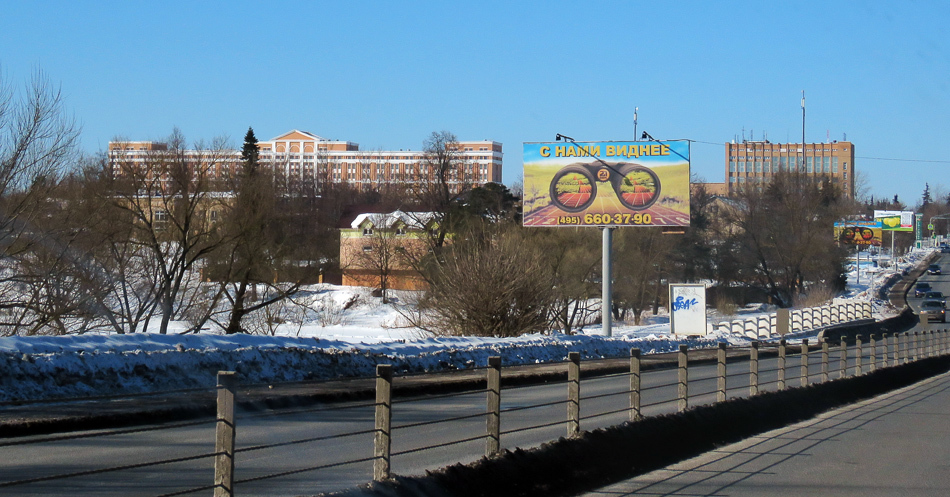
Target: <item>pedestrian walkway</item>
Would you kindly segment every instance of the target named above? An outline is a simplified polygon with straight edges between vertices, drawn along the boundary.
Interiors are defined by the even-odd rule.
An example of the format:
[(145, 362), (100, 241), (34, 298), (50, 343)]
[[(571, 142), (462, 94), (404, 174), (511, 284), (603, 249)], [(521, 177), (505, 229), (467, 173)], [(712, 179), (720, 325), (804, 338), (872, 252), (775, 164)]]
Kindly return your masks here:
[(873, 399), (831, 411), (810, 420), (766, 433), (674, 465), (585, 494), (590, 497), (655, 496), (824, 496), (950, 496), (950, 372)]

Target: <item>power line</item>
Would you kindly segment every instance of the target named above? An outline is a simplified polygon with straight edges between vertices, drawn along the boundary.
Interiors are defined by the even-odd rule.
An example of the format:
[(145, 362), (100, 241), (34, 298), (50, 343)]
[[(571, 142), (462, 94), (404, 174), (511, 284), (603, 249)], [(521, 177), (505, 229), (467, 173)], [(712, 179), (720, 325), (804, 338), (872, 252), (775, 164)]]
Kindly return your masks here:
[(912, 162), (935, 163), (950, 163), (950, 160), (932, 160), (914, 159), (892, 158), (870, 157), (856, 156), (855, 159), (880, 160), (889, 161)]

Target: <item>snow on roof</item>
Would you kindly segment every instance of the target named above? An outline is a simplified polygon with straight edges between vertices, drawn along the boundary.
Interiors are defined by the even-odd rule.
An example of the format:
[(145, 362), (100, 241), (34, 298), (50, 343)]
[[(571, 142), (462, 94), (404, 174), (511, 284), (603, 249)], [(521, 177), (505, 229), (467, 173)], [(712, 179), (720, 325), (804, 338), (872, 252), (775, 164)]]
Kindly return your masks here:
[(359, 214), (351, 223), (351, 228), (355, 229), (359, 227), (364, 221), (368, 220), (375, 227), (383, 229), (390, 228), (400, 222), (413, 229), (423, 229), (434, 217), (434, 213), (430, 212), (404, 212), (399, 210), (388, 213), (369, 213)]

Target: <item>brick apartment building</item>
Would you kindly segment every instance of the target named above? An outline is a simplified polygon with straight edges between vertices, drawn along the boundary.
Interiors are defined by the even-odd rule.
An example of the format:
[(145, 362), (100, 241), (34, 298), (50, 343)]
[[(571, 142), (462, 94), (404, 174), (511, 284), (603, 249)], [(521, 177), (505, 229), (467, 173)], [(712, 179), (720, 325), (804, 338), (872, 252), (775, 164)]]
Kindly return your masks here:
[[(357, 143), (327, 139), (305, 131), (292, 130), (271, 140), (258, 142), (261, 163), (273, 169), (278, 177), (290, 184), (297, 182), (322, 182), (345, 183), (362, 190), (374, 189), (387, 184), (401, 183), (410, 185), (430, 181), (432, 172), (428, 168), (425, 152), (405, 150), (393, 151), (361, 151)], [(450, 187), (458, 190), (466, 186), (475, 186), (502, 181), (502, 144), (494, 141), (459, 141), (458, 146), (458, 165), (450, 178)], [(123, 168), (135, 167), (149, 169), (155, 158), (169, 151), (168, 143), (146, 141), (115, 141), (109, 143), (109, 153), (113, 174), (121, 175)], [(234, 175), (241, 164), (241, 150), (183, 150), (184, 160), (202, 168), (211, 179), (225, 180)]]

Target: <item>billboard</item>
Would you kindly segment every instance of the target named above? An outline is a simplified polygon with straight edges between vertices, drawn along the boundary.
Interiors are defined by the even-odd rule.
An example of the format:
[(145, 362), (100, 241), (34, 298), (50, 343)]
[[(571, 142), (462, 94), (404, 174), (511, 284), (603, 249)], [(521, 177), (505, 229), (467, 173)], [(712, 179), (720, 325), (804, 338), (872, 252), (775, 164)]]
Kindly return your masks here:
[(689, 142), (680, 140), (659, 142), (552, 142), (524, 144), (524, 226), (689, 226), (689, 181), (690, 177)]
[(685, 335), (699, 335), (703, 336), (707, 335), (706, 296), (706, 288), (704, 284), (670, 284), (669, 289), (671, 325), (671, 331), (674, 335), (678, 334)]
[(847, 221), (834, 223), (834, 234), (835, 240), (841, 243), (852, 245), (871, 246), (881, 246), (882, 242), (882, 225), (880, 221)]
[(914, 231), (913, 224), (914, 212), (909, 211), (874, 210), (874, 219), (881, 222), (882, 231)]

